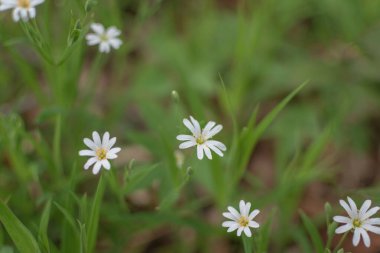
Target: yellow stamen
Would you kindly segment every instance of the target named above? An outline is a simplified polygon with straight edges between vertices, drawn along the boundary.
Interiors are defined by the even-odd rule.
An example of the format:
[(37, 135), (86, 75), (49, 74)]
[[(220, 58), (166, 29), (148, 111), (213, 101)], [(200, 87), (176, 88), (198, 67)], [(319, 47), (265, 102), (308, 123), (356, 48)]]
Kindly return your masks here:
[(247, 226), (249, 222), (248, 220), (245, 216), (241, 216), (238, 221), (238, 224), (243, 227), (246, 227)]
[(355, 228), (360, 228), (362, 225), (362, 221), (358, 219), (354, 219), (352, 224), (354, 227)]
[(100, 36), (100, 40), (103, 42), (107, 42), (109, 39), (107, 35), (105, 34), (101, 34)]
[(204, 143), (206, 141), (203, 137), (202, 135), (196, 138), (196, 143), (200, 145)]
[(30, 8), (30, 0), (18, 0), (18, 7), (27, 9)]
[(107, 158), (106, 157), (107, 153), (105, 149), (101, 148), (100, 148), (96, 150), (96, 156), (97, 156), (99, 160), (103, 160)]

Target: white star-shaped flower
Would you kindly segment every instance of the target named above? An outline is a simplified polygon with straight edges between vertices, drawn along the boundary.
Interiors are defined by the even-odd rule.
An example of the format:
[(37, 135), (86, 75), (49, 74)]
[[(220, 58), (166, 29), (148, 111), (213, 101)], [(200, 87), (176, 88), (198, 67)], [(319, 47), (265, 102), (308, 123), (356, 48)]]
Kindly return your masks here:
[(229, 219), (230, 219), (230, 221), (226, 221), (222, 223), (223, 228), (224, 227), (228, 227), (227, 233), (228, 232), (232, 232), (236, 230), (237, 228), (237, 236), (241, 236), (241, 234), (244, 230), (245, 235), (249, 237), (253, 236), (252, 235), (250, 228), (257, 228), (260, 226), (257, 222), (253, 220), (259, 213), (260, 212), (257, 208), (250, 213), (251, 204), (252, 203), (241, 200), (239, 204), (240, 212), (239, 212), (234, 208), (230, 206), (229, 205), (228, 210), (230, 212), (225, 212), (224, 211), (223, 216)]
[(91, 29), (95, 32), (93, 33), (86, 34), (87, 44), (91, 46), (99, 44), (99, 51), (103, 53), (109, 53), (111, 49), (112, 48), (117, 49), (121, 46), (122, 42), (118, 37), (121, 33), (121, 31), (116, 28), (117, 27), (112, 26), (107, 29), (105, 29), (103, 25), (98, 23), (95, 23), (91, 24)]
[(36, 14), (36, 11), (35, 6), (36, 6), (44, 2), (44, 0), (3, 0), (1, 1), (0, 2), (0, 11), (8, 10), (9, 9), (13, 9), (12, 16), (14, 21), (17, 22), (21, 20), (25, 21), (25, 22), (29, 20), (30, 19), (35, 18)]
[(222, 157), (223, 155), (222, 151), (226, 151), (226, 146), (222, 143), (218, 141), (211, 140), (211, 138), (222, 130), (223, 126), (221, 125), (216, 125), (216, 123), (211, 121), (207, 123), (202, 131), (199, 122), (190, 115), (190, 122), (186, 117), (183, 121), (184, 125), (191, 131), (192, 135), (179, 135), (175, 138), (180, 141), (185, 141), (179, 145), (179, 149), (185, 149), (193, 146), (197, 146), (197, 155), (198, 159), (202, 160), (205, 153), (208, 159), (212, 159), (211, 149), (217, 154)]
[(108, 159), (113, 159), (117, 158), (117, 153), (122, 149), (118, 147), (113, 147), (116, 141), (116, 137), (110, 138), (109, 132), (105, 132), (101, 140), (100, 136), (98, 132), (94, 131), (92, 134), (93, 140), (87, 139), (89, 138), (84, 138), (84, 142), (91, 150), (81, 150), (79, 153), (80, 156), (91, 156), (85, 164), (83, 168), (87, 170), (90, 166), (94, 165), (93, 168), (93, 174), (97, 174), (100, 170), (102, 166), (107, 170), (109, 170), (111, 166)]
[(371, 200), (366, 200), (362, 205), (359, 211), (354, 201), (349, 197), (347, 197), (348, 203), (343, 200), (340, 200), (340, 204), (345, 210), (348, 214), (348, 217), (344, 216), (334, 216), (333, 219), (336, 222), (345, 224), (336, 229), (335, 233), (340, 234), (345, 233), (351, 230), (354, 232), (352, 243), (353, 242), (354, 247), (358, 245), (362, 236), (364, 243), (366, 247), (370, 247), (370, 239), (367, 231), (374, 232), (372, 233), (380, 234), (380, 227), (374, 225), (380, 225), (380, 218), (369, 218), (379, 211), (380, 207), (376, 207), (370, 208), (371, 204)]

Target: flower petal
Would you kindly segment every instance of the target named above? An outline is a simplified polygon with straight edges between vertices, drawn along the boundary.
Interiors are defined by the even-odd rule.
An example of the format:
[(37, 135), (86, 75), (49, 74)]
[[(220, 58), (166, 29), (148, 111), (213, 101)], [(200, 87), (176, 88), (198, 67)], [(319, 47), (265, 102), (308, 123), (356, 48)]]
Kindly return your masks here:
[(337, 228), (336, 227), (335, 233), (337, 234), (341, 234), (346, 232), (350, 230), (351, 228), (352, 230), (352, 225), (351, 223), (347, 223), (347, 224), (341, 226)]
[(80, 156), (96, 156), (96, 152), (92, 150), (80, 150), (79, 153)]
[(105, 159), (103, 160), (102, 161), (102, 165), (106, 170), (110, 170), (111, 164), (110, 166), (110, 162), (106, 159)]
[(186, 118), (184, 120), (183, 118), (183, 123), (191, 132), (194, 136), (196, 136), (196, 132), (194, 127), (192, 123)]
[(110, 40), (108, 41), (111, 46), (115, 49), (118, 49), (122, 44), (122, 40), (121, 40), (117, 38), (110, 38), (112, 39), (108, 39)]
[(335, 222), (342, 223), (351, 223), (352, 219), (349, 218), (344, 216), (334, 216), (333, 219)]
[(244, 227), (239, 227), (239, 229), (237, 231), (237, 236), (241, 236), (241, 234), (244, 229)]
[(359, 211), (359, 217), (361, 217), (367, 212), (371, 205), (371, 200), (366, 200), (362, 205)]
[(235, 224), (229, 227), (229, 230), (228, 228), (227, 232), (231, 232), (234, 231), (239, 228), (239, 224), (235, 222)]
[(106, 34), (107, 36), (113, 38), (111, 37), (116, 37), (120, 35), (121, 33), (121, 31), (115, 27), (113, 26), (112, 26), (108, 28), (106, 32)]
[(97, 162), (97, 158), (95, 157), (91, 157), (93, 158), (88, 159), (84, 166), (85, 171), (86, 170), (92, 165), (96, 162)]
[(243, 216), (245, 216), (245, 212), (244, 214), (245, 211), (245, 208), (246, 204), (244, 200), (240, 200), (239, 205), (240, 214)]
[(349, 205), (350, 205), (352, 213), (356, 216), (358, 214), (358, 210), (356, 205), (354, 201), (349, 197), (347, 197)]
[(226, 151), (227, 150), (226, 146), (222, 143), (218, 141), (213, 140), (209, 140), (206, 142), (210, 145), (212, 145), (216, 147), (222, 151)]
[(120, 147), (116, 147), (111, 149), (106, 153), (116, 154), (121, 151), (121, 148)]
[(92, 171), (94, 175), (98, 174), (98, 173), (100, 170), (102, 165), (101, 161), (97, 161), (94, 166), (93, 169), (93, 171)]
[(179, 146), (180, 149), (185, 149), (196, 145), (196, 142), (194, 141), (188, 141), (181, 143)]
[(250, 214), (248, 218), (248, 220), (251, 220), (255, 218), (260, 212), (258, 209), (254, 209), (256, 210), (253, 210)]
[(376, 234), (379, 234), (380, 236), (380, 227), (375, 226), (370, 224), (363, 224), (362, 227), (363, 228), (366, 230), (367, 230)]
[(225, 227), (230, 227), (236, 225), (234, 224), (238, 224), (234, 221), (226, 221), (222, 223), (222, 226)]
[(375, 225), (380, 225), (380, 218), (371, 218), (369, 219), (368, 219), (363, 222), (364, 224)]
[(199, 160), (202, 160), (204, 155), (203, 149), (203, 145), (197, 145), (197, 156)]
[(252, 236), (251, 229), (250, 231), (249, 227), (245, 227), (244, 229), (244, 233), (245, 233), (247, 237), (251, 237)]
[(234, 221), (237, 221), (237, 219), (232, 213), (228, 212), (224, 212), (222, 215), (225, 217)]
[(104, 26), (101, 24), (97, 23), (93, 23), (91, 24), (91, 28), (95, 33), (99, 34), (103, 34), (104, 32)]
[(229, 207), (227, 208), (230, 213), (234, 216), (237, 221), (240, 217), (241, 216), (237, 210), (231, 206), (227, 206)]
[(93, 141), (97, 147), (101, 147), (101, 141), (99, 133), (97, 131), (93, 131), (92, 135), (93, 139)]
[(255, 228), (256, 228), (260, 227), (259, 223), (258, 223), (255, 221), (251, 221), (253, 220), (249, 221), (248, 226)]
[(181, 134), (183, 135), (178, 135), (176, 138), (177, 140), (182, 141), (187, 141), (191, 140), (195, 141), (195, 140), (194, 136), (190, 135), (185, 135)]
[(356, 218), (356, 216), (355, 218), (356, 214), (352, 212), (351, 208), (349, 206), (344, 200), (340, 200), (339, 202), (340, 204), (345, 210), (350, 217), (352, 219)]
[(359, 230), (363, 239), (365, 245), (368, 249), (370, 246), (370, 239), (368, 234), (363, 228), (359, 228), (361, 229)]
[(360, 234), (360, 229), (355, 229), (354, 232), (353, 240), (352, 241), (354, 246), (357, 246), (359, 244), (360, 238), (361, 232)]
[(194, 127), (196, 135), (195, 133), (196, 136), (201, 135), (201, 130), (199, 122), (196, 120), (191, 116), (190, 115), (190, 119)]
[(209, 131), (205, 137), (206, 137), (206, 139), (212, 138), (215, 135), (220, 132), (223, 128), (223, 126), (219, 124), (219, 125), (216, 126)]
[(87, 146), (91, 149), (95, 151), (96, 151), (96, 150), (98, 147), (93, 141), (88, 138), (84, 138), (84, 140), (83, 140), (86, 146)]
[(102, 140), (102, 147), (106, 147), (108, 144), (110, 136), (109, 132), (105, 132), (103, 135)]
[(374, 207), (370, 209), (362, 216), (361, 217), (362, 220), (365, 220), (372, 216), (380, 210), (380, 207)]
[(206, 155), (208, 159), (212, 160), (212, 155), (210, 150), (208, 146), (207, 145), (203, 145), (203, 148)]
[(206, 145), (213, 151), (218, 155), (221, 157), (223, 157), (223, 155), (222, 151), (221, 151), (215, 146), (209, 143), (211, 141), (208, 141), (204, 144)]

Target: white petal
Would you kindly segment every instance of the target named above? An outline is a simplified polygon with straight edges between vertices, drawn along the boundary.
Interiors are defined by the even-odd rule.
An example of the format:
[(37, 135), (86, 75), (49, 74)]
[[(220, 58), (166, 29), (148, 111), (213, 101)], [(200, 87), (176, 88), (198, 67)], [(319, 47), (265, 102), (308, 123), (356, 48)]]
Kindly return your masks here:
[(244, 214), (245, 210), (245, 207), (246, 205), (244, 200), (240, 200), (239, 205), (240, 214), (243, 216), (245, 216), (245, 212)]
[(344, 216), (334, 216), (333, 219), (335, 222), (342, 223), (351, 223), (352, 219), (349, 218)]
[(79, 155), (82, 156), (96, 156), (96, 152), (92, 150), (81, 150), (80, 152), (79, 150)]
[(239, 227), (239, 228), (237, 232), (237, 236), (241, 236), (241, 234), (244, 229), (244, 227)]
[(352, 241), (354, 246), (357, 246), (359, 244), (360, 238), (361, 232), (360, 234), (360, 229), (355, 229), (354, 232), (353, 241)]
[(229, 212), (224, 212), (223, 215), (225, 217), (232, 220), (237, 221), (237, 219), (234, 215)]
[(208, 136), (207, 135), (213, 126), (215, 126), (216, 123), (212, 121), (209, 121), (204, 128), (202, 132), (203, 137), (204, 136)]
[(110, 168), (111, 166), (109, 161), (105, 159), (103, 160), (102, 161), (102, 165), (106, 170), (110, 170)]
[(210, 150), (208, 146), (207, 148), (207, 145), (203, 145), (203, 149), (208, 159), (212, 160), (212, 155)]
[(86, 35), (87, 43), (87, 44), (91, 46), (94, 45), (99, 44), (101, 41), (100, 37), (98, 35), (94, 34), (88, 34)]
[(222, 223), (222, 226), (225, 227), (230, 227), (236, 225), (234, 224), (238, 224), (234, 221), (226, 221)]
[(116, 38), (111, 38), (113, 39), (109, 39), (109, 41), (108, 41), (111, 46), (115, 49), (117, 49), (122, 45), (122, 41), (120, 39)]
[(259, 223), (258, 223), (255, 221), (249, 221), (248, 226), (255, 228), (256, 228), (260, 227)]
[(197, 136), (195, 129), (193, 125), (189, 120), (185, 118), (184, 120), (183, 118), (183, 122), (185, 126), (189, 129), (194, 136)]
[(376, 225), (380, 225), (380, 218), (371, 218), (366, 220), (365, 219), (364, 224)]
[(212, 145), (216, 147), (222, 151), (226, 151), (227, 150), (226, 146), (222, 143), (218, 141), (212, 140), (208, 140), (207, 143), (208, 145)]
[(347, 197), (349, 203), (351, 208), (352, 213), (356, 216), (358, 214), (358, 210), (356, 205), (354, 201), (349, 197)]
[(255, 218), (260, 212), (258, 209), (254, 209), (256, 210), (253, 210), (250, 214), (248, 218), (248, 220), (251, 220)]
[(346, 232), (352, 229), (352, 224), (348, 223), (348, 224), (343, 225), (337, 228), (336, 227), (335, 233), (337, 234), (341, 234)]
[(95, 23), (91, 24), (91, 29), (98, 34), (103, 34), (104, 32), (104, 26), (98, 23)]
[(121, 148), (117, 147), (111, 149), (106, 153), (116, 154), (121, 151)]
[(380, 227), (377, 227), (373, 225), (369, 224), (363, 224), (362, 227), (366, 230), (367, 230), (376, 234), (380, 234)]
[(105, 42), (101, 42), (99, 46), (99, 51), (105, 53), (109, 53), (110, 51), (110, 47), (109, 43)]
[(109, 159), (114, 159), (118, 157), (116, 154), (107, 152), (106, 158)]
[(209, 131), (205, 137), (206, 137), (206, 139), (212, 138), (215, 135), (220, 132), (223, 128), (223, 126), (219, 124), (219, 125), (216, 126)]
[(84, 140), (83, 140), (86, 146), (88, 146), (90, 149), (95, 150), (99, 147), (93, 142), (93, 141), (88, 138), (84, 138)]
[(28, 11), (27, 9), (21, 8), (20, 11), (20, 15), (23, 21), (27, 21), (29, 20)]
[(203, 149), (203, 145), (197, 145), (197, 156), (199, 160), (202, 160), (204, 155)]
[(371, 205), (371, 200), (366, 200), (362, 205), (359, 211), (359, 217), (362, 217), (364, 213), (365, 214), (367, 212)]
[(247, 217), (249, 216), (249, 212), (251, 207), (251, 203), (250, 202), (246, 202), (246, 204), (244, 212), (244, 216), (248, 216)]
[(190, 135), (178, 135), (176, 138), (177, 140), (182, 141), (187, 141), (191, 140), (195, 141), (195, 140), (194, 136)]
[(206, 145), (213, 151), (218, 155), (222, 157), (223, 157), (223, 155), (222, 151), (221, 151), (215, 146), (211, 144), (210, 146), (210, 141), (206, 141), (205, 145)]
[(356, 218), (356, 214), (352, 212), (351, 208), (349, 206), (344, 200), (340, 200), (339, 202), (340, 204), (345, 210), (350, 217), (351, 218), (353, 219)]
[(0, 11), (2, 11), (14, 8), (18, 5), (16, 4), (12, 4), (14, 3), (10, 4), (5, 2), (2, 2), (0, 5)]
[(194, 127), (195, 131), (195, 135), (201, 135), (201, 130), (199, 122), (191, 116), (190, 115), (190, 119)]
[(179, 146), (180, 149), (185, 149), (196, 145), (196, 142), (194, 141), (188, 141), (181, 143)]
[(370, 239), (368, 234), (364, 229), (360, 228), (360, 230), (359, 230), (362, 236), (365, 246), (368, 248), (370, 247)]
[(110, 137), (109, 132), (105, 132), (103, 135), (102, 140), (102, 147), (107, 147), (108, 145), (109, 139)]
[(101, 141), (99, 133), (95, 131), (94, 130), (92, 134), (93, 140), (94, 142), (97, 147), (101, 147)]
[(239, 224), (235, 222), (235, 224), (229, 227), (229, 230), (228, 228), (227, 232), (231, 232), (236, 230), (237, 228), (238, 230)]
[(15, 22), (18, 22), (20, 19), (20, 10), (19, 8), (15, 8), (12, 13), (12, 17)]
[(116, 142), (117, 138), (115, 137), (114, 137), (110, 139), (107, 145), (108, 146), (104, 146), (106, 147), (104, 148), (111, 149)]
[(85, 171), (86, 170), (97, 161), (97, 158), (93, 157), (89, 159), (88, 159), (84, 166)]
[(241, 215), (238, 213), (236, 209), (231, 206), (230, 206), (227, 208), (230, 213), (235, 217), (235, 220), (238, 220), (239, 219)]
[(94, 175), (98, 174), (98, 173), (100, 170), (102, 165), (101, 161), (97, 161), (99, 162), (96, 162), (93, 168), (93, 173)]
[(251, 237), (252, 235), (251, 231), (250, 231), (249, 227), (245, 227), (244, 230), (245, 233), (247, 237)]
[(33, 8), (29, 8), (28, 13), (29, 11), (29, 17), (31, 18), (35, 18), (36, 14), (36, 12), (35, 8), (31, 7)]
[(380, 207), (374, 207), (370, 209), (362, 216), (361, 217), (362, 220), (365, 220), (372, 216), (379, 211)]
[(109, 27), (106, 32), (106, 34), (107, 36), (112, 38), (115, 37), (119, 36), (121, 33), (121, 31), (115, 27), (113, 26), (111, 27)]

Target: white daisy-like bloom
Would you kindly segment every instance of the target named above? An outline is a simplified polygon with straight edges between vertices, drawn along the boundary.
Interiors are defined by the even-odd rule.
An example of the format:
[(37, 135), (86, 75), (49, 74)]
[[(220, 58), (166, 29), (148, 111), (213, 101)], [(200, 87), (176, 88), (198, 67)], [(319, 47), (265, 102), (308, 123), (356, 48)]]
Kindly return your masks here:
[(93, 33), (86, 34), (87, 44), (91, 46), (100, 44), (99, 45), (99, 51), (103, 53), (109, 53), (111, 49), (112, 48), (117, 49), (121, 46), (122, 42), (118, 37), (121, 33), (121, 31), (116, 28), (117, 27), (112, 26), (107, 29), (105, 29), (103, 25), (98, 23), (95, 23), (91, 24), (91, 29), (95, 32)]
[(371, 200), (367, 200), (364, 202), (359, 210), (358, 209), (354, 201), (349, 197), (347, 197), (348, 202), (340, 199), (340, 205), (344, 208), (348, 215), (348, 217), (344, 216), (334, 216), (333, 219), (336, 222), (340, 223), (344, 223), (344, 225), (340, 226), (336, 229), (335, 233), (340, 234), (345, 233), (351, 230), (354, 233), (352, 242), (354, 246), (357, 246), (362, 238), (366, 247), (370, 247), (370, 238), (368, 234), (368, 231), (376, 234), (380, 234), (380, 227), (375, 226), (380, 224), (380, 218), (369, 218), (380, 210), (380, 207), (374, 207), (370, 208), (371, 204)]
[(44, 2), (44, 0), (1, 0), (0, 3), (0, 11), (8, 10), (9, 9), (13, 9), (12, 16), (14, 21), (17, 22), (21, 20), (25, 21), (25, 22), (29, 20), (30, 19), (35, 18), (36, 14), (36, 11), (35, 6), (36, 6)]
[(110, 170), (111, 165), (108, 160), (117, 158), (117, 153), (122, 149), (118, 147), (112, 147), (116, 142), (116, 137), (110, 138), (109, 132), (105, 132), (101, 140), (98, 132), (94, 131), (92, 134), (93, 140), (86, 138), (83, 140), (86, 146), (87, 146), (91, 149), (81, 150), (79, 153), (80, 156), (91, 156), (85, 164), (84, 169), (86, 170), (93, 165), (93, 174), (97, 174), (100, 170), (102, 166), (107, 170)]
[(189, 121), (186, 117), (183, 121), (184, 125), (191, 131), (192, 135), (179, 135), (175, 138), (180, 141), (185, 141), (179, 145), (179, 149), (185, 149), (190, 147), (197, 146), (197, 155), (198, 159), (202, 160), (205, 154), (208, 159), (212, 159), (211, 149), (218, 155), (222, 157), (224, 153), (221, 151), (226, 151), (226, 146), (222, 143), (218, 141), (210, 139), (215, 135), (221, 131), (223, 127), (222, 125), (216, 125), (216, 123), (212, 121), (207, 123), (203, 130), (201, 128), (199, 122), (191, 116)]
[(251, 203), (241, 200), (239, 204), (240, 213), (234, 208), (230, 206), (228, 208), (229, 213), (224, 211), (223, 216), (231, 220), (222, 223), (222, 227), (228, 227), (227, 232), (232, 232), (237, 230), (237, 236), (241, 236), (243, 230), (247, 237), (251, 237), (252, 235), (250, 228), (257, 228), (261, 225), (253, 220), (260, 212), (257, 208), (250, 213)]

